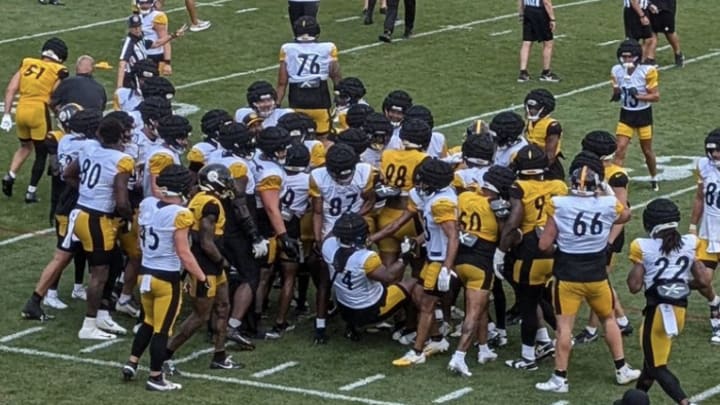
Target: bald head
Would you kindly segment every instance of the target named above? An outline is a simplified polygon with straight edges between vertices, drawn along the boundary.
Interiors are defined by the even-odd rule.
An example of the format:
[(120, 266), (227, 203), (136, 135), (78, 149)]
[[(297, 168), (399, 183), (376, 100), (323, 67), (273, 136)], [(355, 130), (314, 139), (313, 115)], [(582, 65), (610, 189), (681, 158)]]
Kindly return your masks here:
[(90, 74), (94, 71), (94, 67), (95, 61), (91, 56), (86, 55), (82, 55), (77, 59), (76, 64), (76, 74)]

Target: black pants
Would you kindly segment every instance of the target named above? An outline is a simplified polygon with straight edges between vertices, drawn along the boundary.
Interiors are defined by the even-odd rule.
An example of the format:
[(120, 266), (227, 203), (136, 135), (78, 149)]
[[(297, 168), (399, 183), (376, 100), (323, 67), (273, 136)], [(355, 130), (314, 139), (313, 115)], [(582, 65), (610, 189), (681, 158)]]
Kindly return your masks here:
[[(387, 11), (384, 24), (384, 31), (391, 33), (394, 31), (395, 22), (397, 18), (398, 9), (400, 0), (387, 0)], [(414, 30), (414, 25), (416, 9), (416, 0), (403, 0), (405, 16), (404, 15), (405, 30), (406, 32)]]
[(319, 1), (306, 2), (288, 1), (288, 11), (290, 23), (292, 28), (293, 23), (299, 18), (303, 16), (311, 16), (317, 18), (319, 7)]

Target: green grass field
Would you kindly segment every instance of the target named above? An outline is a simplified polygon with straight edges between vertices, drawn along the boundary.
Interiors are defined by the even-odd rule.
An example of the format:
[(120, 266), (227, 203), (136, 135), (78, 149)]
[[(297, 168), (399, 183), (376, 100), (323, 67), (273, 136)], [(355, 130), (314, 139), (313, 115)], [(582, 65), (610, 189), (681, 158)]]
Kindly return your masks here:
[[(41, 204), (26, 206), (21, 200), (31, 169), (26, 165), (20, 173), (13, 198), (0, 197), (0, 268), (5, 280), (0, 316), (0, 404), (190, 403), (216, 404), (240, 401), (253, 404), (353, 402), (371, 404), (446, 402), (476, 404), (610, 404), (627, 388), (615, 386), (609, 352), (602, 342), (575, 348), (570, 365), (571, 393), (560, 395), (538, 393), (533, 383), (546, 380), (553, 368), (552, 361), (544, 361), (539, 372), (519, 372), (505, 367), (500, 361), (482, 366), (467, 359), (474, 376), (465, 380), (445, 371), (449, 355), (430, 358), (426, 364), (413, 369), (394, 369), (389, 362), (406, 351), (384, 334), (365, 336), (356, 344), (341, 338), (341, 321), (330, 322), (331, 342), (321, 347), (311, 345), (311, 320), (298, 320), (298, 328), (276, 342), (259, 342), (256, 351), (234, 353), (234, 358), (246, 364), (243, 370), (220, 372), (208, 369), (210, 355), (196, 353), (209, 348), (203, 336), (196, 336), (176, 355), (186, 376), (175, 378), (185, 389), (165, 396), (146, 393), (142, 382), (122, 383), (118, 366), (128, 358), (132, 335), (106, 348), (87, 350), (98, 342), (79, 341), (76, 336), (84, 311), (84, 303), (70, 300), (71, 275), (61, 279), (60, 295), (71, 307), (57, 314), (56, 320), (43, 324), (21, 320), (19, 313), (44, 265), (52, 256), (55, 237), (48, 233), (13, 242), (15, 237), (47, 228), (48, 181), (43, 179), (40, 189)], [(520, 31), (514, 1), (447, 0), (419, 3), (415, 38), (386, 45), (375, 41), (382, 28), (379, 14), (373, 26), (363, 26), (360, 19), (361, 1), (321, 1), (322, 38), (338, 44), (343, 75), (361, 77), (368, 90), (368, 100), (377, 107), (388, 92), (399, 87), (410, 92), (415, 102), (432, 108), (437, 124), (455, 146), (472, 117), (492, 117), (496, 111), (521, 104), (526, 92), (541, 83), (516, 84)], [(683, 208), (685, 228), (692, 198), (692, 157), (703, 154), (702, 139), (718, 123), (713, 112), (720, 94), (717, 88), (720, 52), (711, 41), (717, 34), (708, 11), (716, 7), (715, 0), (680, 1), (678, 26), (688, 64), (682, 69), (669, 68), (673, 54), (667, 49), (659, 51), (661, 100), (655, 107), (655, 145), (662, 167), (661, 192), (653, 193), (642, 179), (646, 172), (637, 143), (631, 148), (627, 166), (633, 170), (630, 198), (635, 214), (627, 232), (630, 239), (641, 235), (641, 208), (656, 195), (671, 196)], [(200, 109), (189, 117), (197, 129), (203, 112), (218, 107), (232, 111), (245, 104), (245, 88), (256, 79), (275, 81), (279, 45), (291, 39), (284, 1), (220, 0), (200, 6), (201, 18), (213, 21), (212, 30), (189, 35), (174, 43), (173, 81), (178, 89), (176, 100)], [(554, 69), (563, 79), (561, 83), (545, 85), (559, 98), (555, 115), (565, 127), (563, 148), (569, 157), (578, 151), (581, 137), (592, 129), (614, 130), (619, 106), (610, 102), (609, 69), (615, 62), (615, 44), (600, 45), (622, 38), (621, 1), (561, 0), (557, 6), (558, 28)], [(66, 7), (41, 6), (30, 0), (4, 0), (5, 22), (0, 29), (0, 85), (4, 86), (22, 57), (37, 55), (42, 44), (51, 35), (59, 35), (70, 45), (70, 61), (85, 53), (115, 65), (125, 31), (125, 18), (129, 12), (128, 0), (66, 0)], [(675, 342), (671, 366), (688, 393), (704, 403), (720, 403), (717, 375), (713, 371), (718, 348), (710, 346), (706, 303), (694, 294), (685, 331)], [(643, 298), (629, 295), (624, 282), (630, 263), (621, 259), (612, 278), (634, 326), (639, 328)], [(4, 173), (17, 144), (13, 133), (0, 135), (0, 164)], [(627, 361), (639, 368), (642, 360), (637, 334), (625, 339)], [(178, 27), (186, 18), (182, 1), (167, 0), (171, 27)], [(502, 361), (519, 355), (518, 329), (510, 328), (510, 345), (498, 351)], [(529, 72), (536, 78), (540, 70), (539, 46), (533, 53)], [(653, 404), (671, 403), (657, 385), (651, 392)], [(115, 73), (100, 71), (95, 75), (111, 90)], [(115, 318), (128, 328), (133, 321), (118, 314)], [(260, 372), (281, 366), (288, 368), (266, 375)]]

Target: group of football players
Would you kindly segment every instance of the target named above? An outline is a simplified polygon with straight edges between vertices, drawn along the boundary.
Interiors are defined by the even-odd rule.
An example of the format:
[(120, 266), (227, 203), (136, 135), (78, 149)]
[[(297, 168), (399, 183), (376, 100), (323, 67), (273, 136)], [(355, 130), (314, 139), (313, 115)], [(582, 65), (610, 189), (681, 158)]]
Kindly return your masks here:
[[(720, 252), (720, 170), (720, 130), (712, 131), (705, 141), (706, 156), (698, 162), (699, 182), (688, 236), (677, 231), (681, 213), (671, 200), (657, 198), (642, 213), (647, 236), (629, 244), (633, 267), (627, 280), (632, 293), (645, 289), (647, 304), (641, 333), (644, 358), (642, 372), (625, 363), (622, 336), (632, 331), (607, 276), (614, 258), (624, 245), (623, 224), (629, 220), (628, 177), (622, 166), (625, 148), (635, 132), (646, 142), (653, 136), (650, 103), (658, 99), (656, 68), (642, 64), (642, 49), (630, 39), (620, 44), (613, 73), (613, 99), (623, 104), (616, 137), (605, 131), (590, 131), (582, 140), (582, 150), (564, 170), (561, 148), (562, 126), (553, 116), (556, 98), (546, 89), (532, 89), (524, 98), (525, 117), (509, 110), (470, 125), (460, 146), (448, 150), (445, 136), (435, 130), (432, 112), (401, 89), (389, 92), (377, 113), (366, 101), (361, 79), (333, 77), (327, 64), (336, 63), (335, 47), (326, 47), (332, 58), (306, 58), (290, 81), (290, 103), (314, 98), (313, 92), (328, 91), (328, 77), (334, 81), (333, 110), (279, 108), (284, 87), (257, 80), (247, 88), (247, 105), (233, 114), (216, 108), (207, 112), (201, 118), (202, 141), (190, 146), (191, 124), (172, 110), (175, 88), (150, 59), (135, 62), (118, 93), (119, 109), (107, 115), (69, 103), (56, 111), (61, 128), (50, 133), (45, 143), (53, 165), (55, 203), (52, 208), (57, 232), (57, 248), (22, 312), (27, 319), (48, 319), (40, 303), (62, 308), (49, 293), (70, 261), (91, 267), (87, 292), (77, 280), (73, 297), (87, 299), (87, 310), (78, 338), (108, 340), (128, 332), (111, 317), (111, 309), (138, 318), (130, 356), (122, 371), (126, 380), (135, 378), (141, 355), (150, 348), (150, 375), (145, 387), (163, 392), (182, 388), (164, 377), (177, 371), (171, 358), (194, 333), (207, 326), (215, 346), (210, 368), (231, 369), (242, 367), (225, 352), (227, 339), (250, 351), (256, 338), (278, 338), (295, 327), (288, 321), (291, 304), (304, 309), (310, 280), (315, 284), (315, 344), (327, 342), (327, 317), (336, 311), (345, 323), (345, 337), (356, 341), (367, 328), (394, 327), (392, 338), (411, 349), (392, 363), (396, 366), (417, 365), (450, 348), (447, 336), (460, 337), (447, 368), (464, 376), (472, 376), (464, 356), (475, 343), (480, 365), (498, 358), (492, 347), (507, 345), (506, 290), (513, 289), (520, 325), (520, 357), (505, 364), (515, 370), (538, 370), (538, 361), (555, 353), (555, 369), (550, 379), (535, 386), (542, 391), (567, 392), (569, 355), (575, 318), (583, 301), (589, 304), (596, 319), (576, 337), (577, 344), (596, 340), (602, 322), (620, 385), (635, 381), (647, 391), (655, 380), (677, 403), (689, 403), (675, 376), (667, 369), (672, 337), (682, 331), (690, 288), (698, 289), (711, 305), (712, 343), (720, 343), (720, 300), (709, 283)], [(273, 326), (266, 330), (259, 325), (275, 279), (281, 285)], [(319, 27), (307, 19), (295, 28), (299, 42), (315, 43)], [(42, 50), (49, 63), (61, 64), (67, 55), (53, 39)], [(191, 312), (172, 333), (181, 306), (183, 284), (191, 299)], [(449, 325), (461, 290), (464, 297), (463, 323), (453, 330)], [(305, 67), (316, 77), (302, 77)], [(646, 159), (654, 176), (654, 160)], [(494, 317), (487, 311), (492, 297)], [(24, 127), (18, 107), (18, 128)], [(139, 289), (141, 308), (134, 302)], [(43, 74), (27, 70), (38, 79)]]

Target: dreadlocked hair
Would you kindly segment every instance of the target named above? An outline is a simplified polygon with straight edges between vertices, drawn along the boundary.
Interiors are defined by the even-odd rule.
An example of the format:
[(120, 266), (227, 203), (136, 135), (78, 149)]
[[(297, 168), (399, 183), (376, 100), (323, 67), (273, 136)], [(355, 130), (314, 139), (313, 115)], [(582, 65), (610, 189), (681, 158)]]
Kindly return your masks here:
[(682, 236), (676, 228), (672, 228), (659, 231), (654, 234), (654, 238), (661, 239), (662, 243), (661, 244), (660, 250), (663, 255), (668, 255), (673, 252), (677, 252), (682, 248), (684, 244), (682, 240)]

